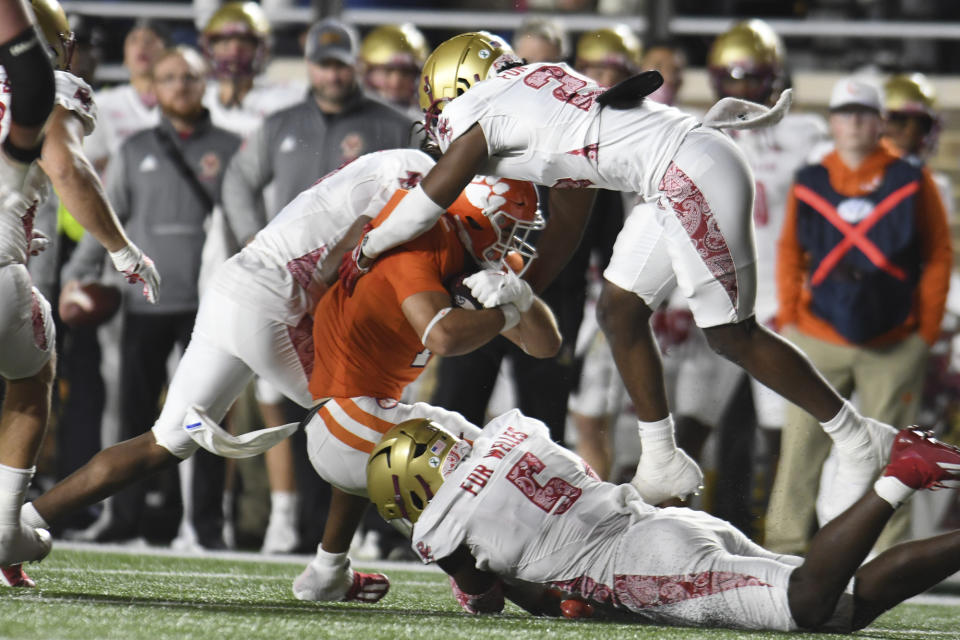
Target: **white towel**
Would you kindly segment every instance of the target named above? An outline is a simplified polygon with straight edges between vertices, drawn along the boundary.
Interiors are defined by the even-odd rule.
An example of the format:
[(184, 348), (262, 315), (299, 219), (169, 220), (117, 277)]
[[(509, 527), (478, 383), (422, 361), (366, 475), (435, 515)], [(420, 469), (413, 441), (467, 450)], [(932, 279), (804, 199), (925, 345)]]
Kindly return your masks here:
[(187, 411), (184, 428), (195, 442), (204, 449), (221, 456), (232, 458), (246, 458), (261, 454), (296, 431), (299, 423), (292, 423), (276, 427), (261, 429), (237, 436), (231, 435), (205, 414), (203, 410), (193, 406)]
[(776, 104), (771, 108), (752, 102), (740, 99), (728, 97), (720, 100), (710, 108), (703, 118), (703, 125), (709, 127), (717, 129), (751, 129), (769, 126), (777, 123), (786, 115), (792, 102), (792, 89), (785, 89)]

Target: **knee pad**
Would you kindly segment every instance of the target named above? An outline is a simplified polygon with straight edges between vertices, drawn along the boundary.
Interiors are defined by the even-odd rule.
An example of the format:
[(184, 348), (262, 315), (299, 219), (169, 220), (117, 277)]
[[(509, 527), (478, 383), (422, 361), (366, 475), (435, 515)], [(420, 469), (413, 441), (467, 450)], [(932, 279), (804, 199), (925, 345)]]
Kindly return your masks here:
[(52, 111), (55, 92), (55, 83), (53, 70), (44, 42), (32, 25), (0, 47), (0, 62), (7, 74), (11, 91), (10, 110), (13, 123), (29, 127), (42, 125)]

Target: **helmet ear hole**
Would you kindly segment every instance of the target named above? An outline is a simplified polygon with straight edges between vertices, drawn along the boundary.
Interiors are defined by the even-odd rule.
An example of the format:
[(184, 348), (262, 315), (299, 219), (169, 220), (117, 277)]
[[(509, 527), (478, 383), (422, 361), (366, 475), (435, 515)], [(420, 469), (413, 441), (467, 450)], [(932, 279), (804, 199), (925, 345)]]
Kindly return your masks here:
[(466, 219), (469, 225), (474, 229), (478, 231), (482, 230), (483, 226), (472, 216), (466, 216)]
[(410, 501), (417, 509), (422, 511), (426, 507), (423, 501), (417, 493), (411, 491), (409, 494)]
[(411, 458), (417, 458), (424, 454), (427, 449), (426, 444), (418, 442), (415, 445), (413, 454)]

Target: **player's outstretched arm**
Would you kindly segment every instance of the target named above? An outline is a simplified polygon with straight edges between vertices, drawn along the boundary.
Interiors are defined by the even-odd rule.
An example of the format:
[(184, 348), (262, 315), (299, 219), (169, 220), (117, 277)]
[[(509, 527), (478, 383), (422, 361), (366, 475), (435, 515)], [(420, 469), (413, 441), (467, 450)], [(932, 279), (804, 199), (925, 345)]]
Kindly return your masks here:
[(374, 260), (383, 253), (420, 235), (432, 227), (439, 218), (480, 170), (488, 156), (486, 140), (481, 128), (475, 125), (453, 143), (417, 187), (410, 191), (379, 226), (363, 237), (362, 244), (352, 253), (346, 255), (340, 270), (340, 281), (351, 295), (358, 278), (368, 271)]
[(127, 237), (107, 199), (103, 186), (94, 168), (82, 151), (83, 124), (77, 116), (60, 105), (56, 105), (50, 117), (39, 163), (44, 172), (50, 179), (63, 204), (89, 233), (109, 251), (117, 269), (125, 274), (129, 282), (143, 282), (145, 295), (151, 302), (156, 302), (159, 292), (160, 278), (150, 258), (144, 255)]

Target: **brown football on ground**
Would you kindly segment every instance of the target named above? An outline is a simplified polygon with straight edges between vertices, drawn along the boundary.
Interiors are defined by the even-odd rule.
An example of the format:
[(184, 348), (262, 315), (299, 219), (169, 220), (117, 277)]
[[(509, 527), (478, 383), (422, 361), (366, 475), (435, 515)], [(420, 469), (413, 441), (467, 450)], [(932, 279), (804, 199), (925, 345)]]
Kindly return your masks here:
[(61, 295), (59, 303), (59, 311), (61, 319), (68, 327), (84, 327), (97, 326), (106, 322), (118, 311), (122, 300), (122, 294), (117, 287), (96, 282), (89, 282), (66, 288)]

